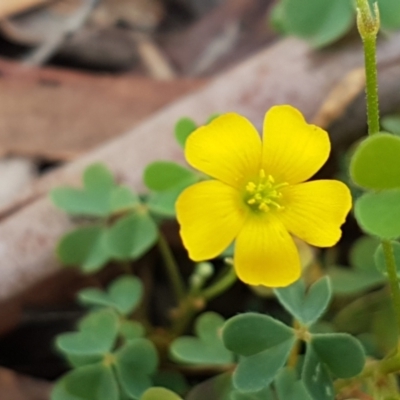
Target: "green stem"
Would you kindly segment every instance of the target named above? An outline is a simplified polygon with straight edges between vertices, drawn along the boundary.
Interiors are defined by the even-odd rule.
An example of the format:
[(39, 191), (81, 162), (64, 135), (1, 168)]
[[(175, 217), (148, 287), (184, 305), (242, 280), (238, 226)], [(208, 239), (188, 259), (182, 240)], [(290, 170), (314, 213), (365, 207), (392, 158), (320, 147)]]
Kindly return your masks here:
[(234, 269), (232, 265), (228, 265), (226, 271), (219, 280), (201, 292), (200, 295), (202, 297), (206, 300), (209, 301), (223, 293), (233, 285), (237, 281), (237, 276)]
[(378, 87), (377, 74), (376, 51), (376, 35), (369, 35), (363, 38), (365, 63), (366, 81), (367, 114), (368, 120), (368, 134), (371, 135), (378, 133), (380, 131), (379, 114), (379, 108)]
[(185, 295), (185, 286), (181, 277), (177, 263), (169, 246), (167, 241), (162, 233), (160, 232), (158, 242), (158, 247), (163, 258), (167, 273), (173, 290), (177, 301), (179, 303), (184, 299)]
[(377, 36), (380, 26), (379, 8), (375, 2), (372, 13), (368, 0), (357, 0), (357, 24), (359, 32), (363, 42), (365, 64), (366, 82), (367, 112), (368, 118), (369, 136), (379, 132), (380, 127), (379, 122), (379, 108), (378, 89), (377, 74), (376, 51), (376, 42)]
[(397, 270), (394, 256), (393, 247), (391, 242), (387, 240), (383, 240), (382, 243), (383, 250), (386, 266), (391, 292), (393, 307), (395, 312), (398, 334), (400, 336), (400, 291), (398, 279), (397, 274)]

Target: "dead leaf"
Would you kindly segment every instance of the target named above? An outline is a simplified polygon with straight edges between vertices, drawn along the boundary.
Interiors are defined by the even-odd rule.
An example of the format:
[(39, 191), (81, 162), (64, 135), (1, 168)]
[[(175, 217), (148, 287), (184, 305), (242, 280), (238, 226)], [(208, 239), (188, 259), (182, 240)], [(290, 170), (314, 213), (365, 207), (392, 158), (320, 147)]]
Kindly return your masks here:
[(47, 3), (52, 0), (1, 0), (0, 7), (0, 19), (2, 19), (20, 12), (22, 12), (34, 7)]
[(86, 152), (90, 149), (130, 129), (144, 118), (177, 98), (202, 86), (205, 81), (195, 80), (176, 80), (168, 82), (160, 82), (145, 78), (128, 76), (115, 77), (103, 75), (92, 75), (52, 69), (22, 69), (18, 64), (0, 61), (0, 91), (2, 95), (0, 99), (0, 152), (4, 154), (9, 153), (55, 160), (70, 160)]
[(363, 90), (365, 87), (365, 73), (364, 68), (358, 68), (349, 72), (328, 94), (322, 105), (313, 119), (313, 123), (323, 128), (328, 128), (332, 122), (342, 116), (346, 109)]
[(42, 380), (32, 378), (21, 375), (5, 368), (0, 368), (0, 386), (1, 400), (48, 400), (50, 395), (51, 388), (51, 384)]

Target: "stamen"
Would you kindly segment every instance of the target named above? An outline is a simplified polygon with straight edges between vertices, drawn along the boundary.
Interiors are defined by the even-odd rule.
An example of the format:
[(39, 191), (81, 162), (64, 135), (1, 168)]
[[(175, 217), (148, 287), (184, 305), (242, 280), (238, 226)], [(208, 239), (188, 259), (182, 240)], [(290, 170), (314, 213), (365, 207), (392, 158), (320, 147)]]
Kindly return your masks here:
[(246, 186), (246, 190), (251, 193), (255, 193), (253, 192), (255, 191), (257, 186), (256, 186), (254, 182), (249, 182)]
[(265, 170), (260, 168), (258, 181), (249, 181), (245, 187), (246, 193), (244, 199), (245, 203), (255, 211), (269, 212), (271, 209), (282, 210), (284, 207), (279, 204), (278, 200), (283, 196), (279, 189), (289, 185), (286, 183), (275, 184), (275, 180), (272, 175), (266, 175)]

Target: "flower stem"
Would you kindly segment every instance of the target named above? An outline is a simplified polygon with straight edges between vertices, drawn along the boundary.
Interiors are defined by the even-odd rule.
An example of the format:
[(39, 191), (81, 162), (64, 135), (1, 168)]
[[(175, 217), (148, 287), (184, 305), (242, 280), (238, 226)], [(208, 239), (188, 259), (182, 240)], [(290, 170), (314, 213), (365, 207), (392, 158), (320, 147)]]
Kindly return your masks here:
[(179, 304), (185, 296), (185, 286), (181, 277), (177, 263), (174, 257), (169, 245), (167, 241), (162, 233), (160, 232), (158, 242), (158, 247), (163, 258), (167, 273), (173, 290), (177, 301)]
[(382, 244), (386, 267), (387, 272), (390, 286), (393, 306), (395, 313), (398, 333), (398, 337), (400, 334), (400, 291), (398, 279), (397, 274), (397, 270), (394, 256), (393, 247), (391, 242), (387, 240), (383, 240)]
[(357, 23), (359, 32), (363, 42), (365, 66), (366, 80), (367, 115), (368, 117), (368, 130), (369, 136), (379, 132), (380, 128), (379, 119), (379, 108), (378, 87), (377, 74), (376, 51), (376, 40), (380, 25), (379, 14), (379, 9), (375, 3), (374, 10), (375, 15), (373, 15), (371, 9), (367, 0), (357, 0)]
[(226, 271), (219, 280), (218, 280), (213, 284), (201, 292), (200, 296), (204, 298), (205, 300), (209, 301), (223, 293), (228, 289), (236, 282), (237, 278), (233, 265), (227, 265)]
[(379, 132), (380, 128), (379, 119), (379, 108), (378, 87), (377, 78), (376, 55), (376, 37), (369, 37), (364, 40), (364, 53), (365, 61), (366, 83), (367, 112), (368, 122), (368, 134), (372, 135)]

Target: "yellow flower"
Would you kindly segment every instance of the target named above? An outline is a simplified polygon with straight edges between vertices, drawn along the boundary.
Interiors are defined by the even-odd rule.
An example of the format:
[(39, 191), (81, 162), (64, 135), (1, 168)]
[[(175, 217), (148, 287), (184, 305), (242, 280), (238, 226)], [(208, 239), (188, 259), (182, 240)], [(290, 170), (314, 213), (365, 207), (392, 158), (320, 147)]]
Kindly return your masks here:
[(275, 287), (287, 286), (298, 279), (301, 272), (299, 256), (291, 234), (314, 246), (329, 247), (337, 243), (341, 236), (341, 227), (351, 207), (351, 197), (349, 189), (343, 183), (333, 180), (319, 180), (303, 183), (318, 171), (326, 161), (330, 152), (329, 135), (319, 127), (307, 124), (299, 111), (288, 105), (272, 107), (266, 114), (264, 122), (264, 138), (262, 142), (255, 128), (246, 118), (234, 113), (222, 115), (206, 126), (199, 128), (189, 136), (185, 148), (185, 156), (190, 165), (215, 179), (201, 182), (187, 188), (179, 197), (176, 206), (182, 239), (191, 259), (198, 261), (211, 259), (222, 253), (235, 238), (234, 266), (238, 277), (248, 284)]

